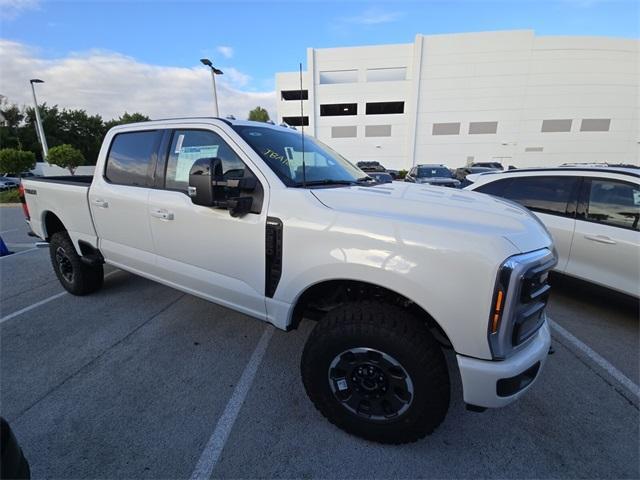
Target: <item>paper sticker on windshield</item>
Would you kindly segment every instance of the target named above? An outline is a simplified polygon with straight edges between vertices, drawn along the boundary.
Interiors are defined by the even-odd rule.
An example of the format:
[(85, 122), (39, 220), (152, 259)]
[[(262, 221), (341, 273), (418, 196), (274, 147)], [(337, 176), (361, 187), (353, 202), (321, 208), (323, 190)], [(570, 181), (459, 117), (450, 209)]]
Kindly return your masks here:
[(177, 141), (176, 146), (174, 153), (177, 154), (179, 154), (181, 150), (185, 135), (184, 134), (180, 134)]
[(178, 157), (176, 163), (175, 181), (187, 182), (188, 180), (190, 170), (196, 160), (203, 158), (213, 158), (217, 156), (218, 149), (219, 145), (205, 145), (201, 146), (189, 146), (182, 148), (178, 153)]

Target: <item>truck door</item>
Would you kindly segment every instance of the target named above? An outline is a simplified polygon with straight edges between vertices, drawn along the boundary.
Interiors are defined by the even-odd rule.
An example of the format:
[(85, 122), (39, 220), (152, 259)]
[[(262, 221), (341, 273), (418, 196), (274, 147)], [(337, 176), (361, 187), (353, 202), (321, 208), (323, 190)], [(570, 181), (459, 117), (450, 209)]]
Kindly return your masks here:
[(92, 217), (99, 240), (99, 248), (107, 261), (141, 273), (152, 274), (155, 260), (150, 224), (147, 212), (148, 195), (153, 182), (153, 176), (162, 130), (124, 132), (116, 134), (111, 141), (104, 171), (96, 173), (89, 191), (89, 201)]
[[(163, 182), (150, 192), (148, 216), (154, 241), (158, 272), (165, 281), (186, 287), (195, 294), (258, 318), (266, 319), (265, 298), (265, 232), (268, 189), (266, 182), (259, 172), (251, 170), (243, 159), (243, 153), (232, 146), (232, 142), (222, 130), (211, 131), (214, 127), (208, 126), (201, 129), (194, 128), (174, 130), (170, 139)], [(198, 158), (216, 157), (222, 159), (224, 179), (240, 178), (250, 175), (256, 176), (265, 192), (260, 213), (251, 213), (237, 218), (231, 217), (228, 210), (194, 205), (187, 193), (188, 177), (191, 166)]]

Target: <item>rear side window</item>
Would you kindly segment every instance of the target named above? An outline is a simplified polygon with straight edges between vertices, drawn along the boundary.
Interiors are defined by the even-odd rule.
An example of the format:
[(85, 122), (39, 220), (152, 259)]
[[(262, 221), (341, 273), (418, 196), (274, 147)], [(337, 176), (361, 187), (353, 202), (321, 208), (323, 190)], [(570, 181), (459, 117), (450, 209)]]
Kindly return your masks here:
[(508, 185), (512, 179), (502, 179), (482, 185), (475, 189), (474, 190), (479, 192), (488, 194), (502, 197), (505, 189)]
[(632, 184), (620, 181), (600, 179), (593, 179), (591, 183), (589, 194), (589, 200), (586, 215), (587, 220), (612, 226), (638, 230), (640, 214), (640, 187)]
[[(506, 179), (494, 182), (483, 187), (480, 187), (476, 190), (506, 198), (519, 203), (533, 211), (556, 215), (566, 215), (568, 202), (577, 194), (575, 189), (579, 177), (561, 176), (536, 176), (534, 177), (521, 177)], [(491, 187), (495, 183), (501, 184)]]
[(108, 156), (105, 172), (105, 177), (110, 183), (133, 186), (152, 186), (152, 173), (155, 163), (160, 135), (160, 131), (141, 131), (139, 132), (130, 132), (117, 134), (113, 139)]

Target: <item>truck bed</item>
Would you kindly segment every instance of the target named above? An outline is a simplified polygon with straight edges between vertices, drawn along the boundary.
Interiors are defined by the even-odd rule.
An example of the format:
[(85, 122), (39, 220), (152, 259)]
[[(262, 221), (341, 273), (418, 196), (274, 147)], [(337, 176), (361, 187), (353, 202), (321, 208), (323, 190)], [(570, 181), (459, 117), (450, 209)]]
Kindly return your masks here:
[(93, 176), (79, 176), (30, 177), (23, 179), (22, 183), (30, 216), (29, 224), (33, 232), (39, 237), (44, 239), (49, 237), (48, 224), (55, 216), (65, 227), (76, 247), (81, 239), (93, 246), (97, 246), (97, 239), (90, 211), (88, 195)]
[(26, 179), (30, 182), (34, 181), (38, 182), (57, 183), (62, 184), (83, 185), (88, 186), (92, 183), (93, 177), (92, 175), (73, 175), (75, 176), (68, 175), (70, 176), (60, 176), (38, 177), (30, 177)]

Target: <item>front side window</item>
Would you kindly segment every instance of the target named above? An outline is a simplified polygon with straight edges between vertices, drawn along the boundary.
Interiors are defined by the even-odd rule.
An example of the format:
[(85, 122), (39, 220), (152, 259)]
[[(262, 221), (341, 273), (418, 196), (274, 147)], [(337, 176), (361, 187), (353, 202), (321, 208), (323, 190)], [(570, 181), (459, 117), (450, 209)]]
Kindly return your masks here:
[[(304, 136), (304, 150), (303, 146), (303, 136), (299, 133), (290, 130), (256, 126), (235, 125), (234, 129), (265, 162), (287, 186), (297, 187), (303, 185), (303, 180), (307, 185), (322, 184), (346, 184), (355, 183), (368, 176), (330, 148), (312, 137)], [(303, 167), (303, 152), (304, 154), (304, 170)]]
[(578, 177), (562, 176), (534, 176), (532, 177), (518, 177), (498, 180), (484, 185), (475, 190), (481, 192), (503, 197), (516, 202), (536, 212), (558, 215), (566, 215), (568, 204), (575, 194), (575, 189), (578, 181)]
[(172, 190), (187, 191), (190, 170), (195, 161), (202, 158), (219, 158), (222, 162), (224, 179), (241, 178), (245, 175), (245, 165), (238, 156), (218, 134), (205, 130), (176, 130), (173, 134), (167, 165), (165, 179), (165, 188)]
[(113, 138), (108, 155), (104, 177), (110, 182), (116, 184), (134, 186), (151, 186), (153, 169), (161, 135), (161, 131), (139, 131), (120, 133)]
[(640, 187), (632, 184), (620, 181), (601, 179), (593, 179), (591, 183), (586, 214), (586, 219), (592, 221), (612, 226), (638, 230), (640, 214)]

